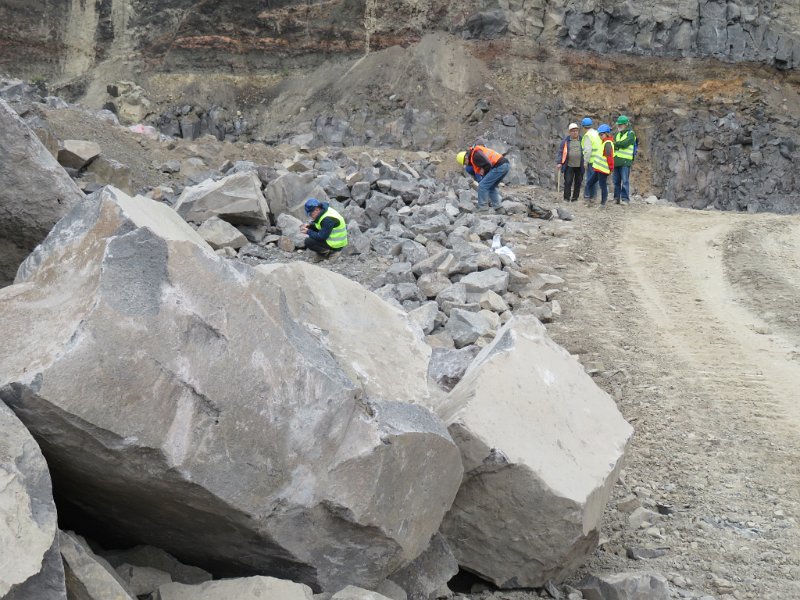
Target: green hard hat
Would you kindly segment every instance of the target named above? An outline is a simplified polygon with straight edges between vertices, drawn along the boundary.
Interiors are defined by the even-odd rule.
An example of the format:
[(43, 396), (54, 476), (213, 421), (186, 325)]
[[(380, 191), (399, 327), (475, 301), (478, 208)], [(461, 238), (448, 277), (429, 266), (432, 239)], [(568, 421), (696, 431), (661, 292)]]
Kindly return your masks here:
[(629, 119), (626, 115), (623, 115), (619, 116), (616, 122), (616, 124), (627, 124), (629, 123)]

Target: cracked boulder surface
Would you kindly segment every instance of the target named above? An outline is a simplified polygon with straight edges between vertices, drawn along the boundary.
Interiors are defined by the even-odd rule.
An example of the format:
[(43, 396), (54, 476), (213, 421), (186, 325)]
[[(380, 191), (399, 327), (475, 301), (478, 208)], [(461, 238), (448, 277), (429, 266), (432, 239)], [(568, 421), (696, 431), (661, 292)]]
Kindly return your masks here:
[(455, 496), (462, 476), (459, 453), (442, 422), (424, 407), (394, 398), (369, 396), (291, 313), (284, 291), (248, 265), (223, 260), (169, 207), (107, 187), (72, 210), (21, 266), (15, 284), (0, 290), (7, 339), (0, 353), (0, 395), (35, 436), (47, 460), (58, 492), (97, 522), (133, 542), (159, 546), (187, 563), (202, 566), (220, 575), (275, 574), (330, 592), (349, 584), (373, 586), (423, 553)]

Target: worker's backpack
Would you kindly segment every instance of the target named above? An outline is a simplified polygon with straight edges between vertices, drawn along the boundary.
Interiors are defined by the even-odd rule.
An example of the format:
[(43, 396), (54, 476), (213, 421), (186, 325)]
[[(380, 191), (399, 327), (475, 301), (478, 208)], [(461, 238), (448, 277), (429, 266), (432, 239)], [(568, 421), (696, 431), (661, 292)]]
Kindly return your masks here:
[(636, 157), (638, 152), (639, 143), (638, 136), (637, 136), (634, 131), (634, 138), (633, 155), (633, 159), (631, 160), (635, 160)]

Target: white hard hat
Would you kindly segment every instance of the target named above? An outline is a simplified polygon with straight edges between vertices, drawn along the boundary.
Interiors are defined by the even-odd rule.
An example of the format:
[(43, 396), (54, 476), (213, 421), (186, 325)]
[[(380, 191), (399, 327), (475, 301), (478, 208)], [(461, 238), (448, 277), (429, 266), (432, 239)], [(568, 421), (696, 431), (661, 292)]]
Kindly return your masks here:
[(575, 123), (570, 123), (568, 129), (568, 130), (577, 129), (579, 128), (577, 124)]

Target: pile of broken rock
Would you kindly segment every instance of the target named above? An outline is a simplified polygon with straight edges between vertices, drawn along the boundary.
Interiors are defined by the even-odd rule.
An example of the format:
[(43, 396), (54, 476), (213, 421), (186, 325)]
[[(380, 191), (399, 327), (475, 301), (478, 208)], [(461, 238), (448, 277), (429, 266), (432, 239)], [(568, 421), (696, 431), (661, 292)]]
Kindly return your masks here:
[[(223, 177), (186, 188), (172, 206), (110, 187), (76, 202), (20, 266), (13, 284), (0, 290), (4, 343), (0, 349), (0, 385), (3, 471), (9, 479), (0, 496), (9, 518), (0, 527), (0, 548), (14, 548), (14, 568), (0, 571), (0, 597), (50, 599), (80, 591), (92, 598), (310, 598), (313, 591), (338, 600), (367, 597), (361, 588), (395, 597), (433, 598), (461, 566), (502, 588), (540, 587), (571, 575), (596, 545), (601, 515), (618, 474), (632, 430), (613, 403), (565, 350), (553, 343), (537, 318), (511, 310), (509, 293), (523, 301), (526, 286), (543, 289), (480, 242), (494, 237), (504, 217), (476, 218), (467, 184), (457, 180), (444, 184), (412, 165), (396, 167), (361, 157), (339, 187), (337, 165), (325, 184), (294, 167), (263, 182), (266, 169), (232, 164)], [(354, 252), (374, 252), (397, 260), (379, 278), (375, 293), (337, 273), (299, 261), (271, 260), (287, 250), (306, 191), (300, 185), (313, 185), (349, 216)], [(137, 549), (109, 552), (57, 527), (50, 480), (59, 497)], [(437, 378), (431, 376), (434, 339), (446, 352), (470, 352), (464, 373), (441, 360)], [(249, 244), (219, 242), (212, 218), (236, 228)], [(268, 254), (255, 261), (247, 246), (256, 246)], [(275, 226), (285, 228), (276, 240), (266, 242)]]

